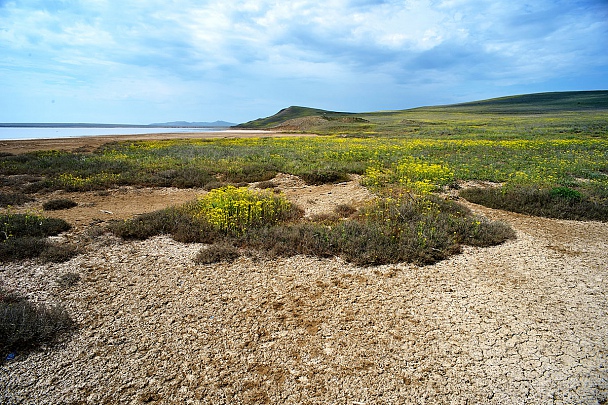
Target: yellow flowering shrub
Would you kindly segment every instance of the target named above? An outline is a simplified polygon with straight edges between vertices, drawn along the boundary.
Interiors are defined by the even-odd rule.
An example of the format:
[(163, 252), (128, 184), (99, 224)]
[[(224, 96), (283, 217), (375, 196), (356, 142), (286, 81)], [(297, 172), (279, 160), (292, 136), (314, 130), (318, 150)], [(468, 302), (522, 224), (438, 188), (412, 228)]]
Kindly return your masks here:
[(292, 205), (284, 196), (275, 194), (267, 190), (252, 190), (246, 187), (225, 186), (211, 191), (198, 199), (191, 209), (196, 219), (202, 220), (219, 230), (229, 233), (243, 234), (248, 228), (273, 224), (287, 217), (293, 209)]

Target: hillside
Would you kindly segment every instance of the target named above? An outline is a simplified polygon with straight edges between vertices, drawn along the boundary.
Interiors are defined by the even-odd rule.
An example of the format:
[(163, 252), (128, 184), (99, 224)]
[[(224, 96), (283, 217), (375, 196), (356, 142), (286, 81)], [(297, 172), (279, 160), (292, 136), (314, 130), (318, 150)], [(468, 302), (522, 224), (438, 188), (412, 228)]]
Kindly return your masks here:
[(370, 122), (377, 124), (393, 121), (398, 117), (407, 118), (413, 117), (418, 114), (423, 114), (426, 121), (430, 114), (436, 116), (443, 114), (463, 113), (474, 114), (552, 114), (564, 112), (597, 111), (608, 110), (608, 91), (601, 91), (583, 91), (539, 93), (510, 96), (449, 105), (429, 106), (403, 110), (360, 113), (337, 112), (305, 107), (293, 106), (286, 108), (271, 116), (239, 124), (234, 128), (275, 129), (286, 131), (309, 131), (321, 133), (330, 132), (334, 130), (348, 131), (348, 129), (371, 130), (371, 125), (362, 125)]
[(460, 110), (465, 112), (492, 113), (505, 113), (509, 114), (526, 113), (540, 113), (551, 112), (608, 109), (608, 91), (574, 91), (570, 92), (555, 92), (518, 95), (483, 100), (449, 105), (433, 107), (422, 107), (425, 109), (444, 109), (450, 111)]
[(338, 112), (312, 108), (297, 106), (290, 106), (290, 107), (283, 109), (271, 116), (265, 118), (261, 118), (237, 125), (235, 128), (250, 129), (267, 129), (282, 124), (289, 120), (315, 116), (328, 118), (343, 117), (352, 115), (352, 113)]

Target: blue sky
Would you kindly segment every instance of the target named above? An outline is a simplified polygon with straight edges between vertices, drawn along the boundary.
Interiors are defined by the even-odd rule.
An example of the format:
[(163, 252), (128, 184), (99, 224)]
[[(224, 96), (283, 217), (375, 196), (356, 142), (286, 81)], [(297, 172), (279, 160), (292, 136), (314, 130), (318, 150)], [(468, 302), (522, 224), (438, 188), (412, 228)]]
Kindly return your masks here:
[(243, 0), (196, 1), (192, 0), (36, 0), (0, 1), (0, 122), (90, 122), (142, 124), (177, 120), (242, 122), (268, 115), (293, 104), (333, 110), (358, 112), (398, 109), (476, 100), (507, 95), (549, 91), (608, 89), (608, 1), (546, 0), (515, 1), (511, 0), (293, 0), (289, 1)]

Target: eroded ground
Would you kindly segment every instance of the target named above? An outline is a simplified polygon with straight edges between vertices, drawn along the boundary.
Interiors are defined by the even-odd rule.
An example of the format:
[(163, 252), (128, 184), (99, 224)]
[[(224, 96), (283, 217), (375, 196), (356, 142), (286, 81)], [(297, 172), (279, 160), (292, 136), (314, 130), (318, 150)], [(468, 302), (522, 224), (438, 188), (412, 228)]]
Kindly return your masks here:
[[(493, 248), (465, 248), (463, 253), (435, 265), (422, 267), (405, 264), (360, 268), (336, 259), (320, 259), (302, 256), (270, 261), (241, 258), (231, 264), (194, 265), (193, 258), (203, 245), (178, 243), (166, 236), (128, 243), (106, 234), (96, 238), (81, 255), (64, 264), (4, 264), (0, 276), (2, 284), (43, 302), (63, 302), (80, 325), (79, 332), (61, 346), (20, 357), (0, 365), (0, 403), (43, 403), (360, 404), (466, 404), (604, 404), (608, 399), (607, 351), (608, 347), (608, 224), (541, 219), (469, 205), (478, 213), (510, 223), (517, 232), (517, 239)], [(198, 190), (156, 189), (123, 189), (104, 194), (68, 195), (82, 206), (56, 214), (78, 224), (83, 230), (94, 218), (123, 217), (190, 200)], [(275, 179), (287, 196), (305, 206), (308, 214), (318, 214), (344, 202), (358, 205), (371, 196), (355, 181), (334, 186), (309, 187), (290, 176)], [(69, 272), (80, 274), (81, 282), (67, 289), (57, 286), (56, 277)]]

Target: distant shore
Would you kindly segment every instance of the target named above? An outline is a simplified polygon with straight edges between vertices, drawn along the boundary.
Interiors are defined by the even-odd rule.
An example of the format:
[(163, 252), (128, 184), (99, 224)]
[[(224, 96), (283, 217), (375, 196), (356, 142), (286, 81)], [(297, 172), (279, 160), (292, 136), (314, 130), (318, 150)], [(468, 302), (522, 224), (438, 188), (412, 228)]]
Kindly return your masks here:
[(313, 134), (293, 134), (262, 130), (219, 130), (215, 132), (185, 133), (162, 133), (127, 135), (106, 135), (63, 138), (35, 139), (11, 140), (0, 140), (0, 153), (7, 153), (18, 154), (44, 150), (54, 150), (84, 152), (90, 152), (104, 144), (111, 142), (127, 141), (150, 140), (179, 139), (210, 139), (233, 138), (273, 137), (284, 136), (317, 136)]

